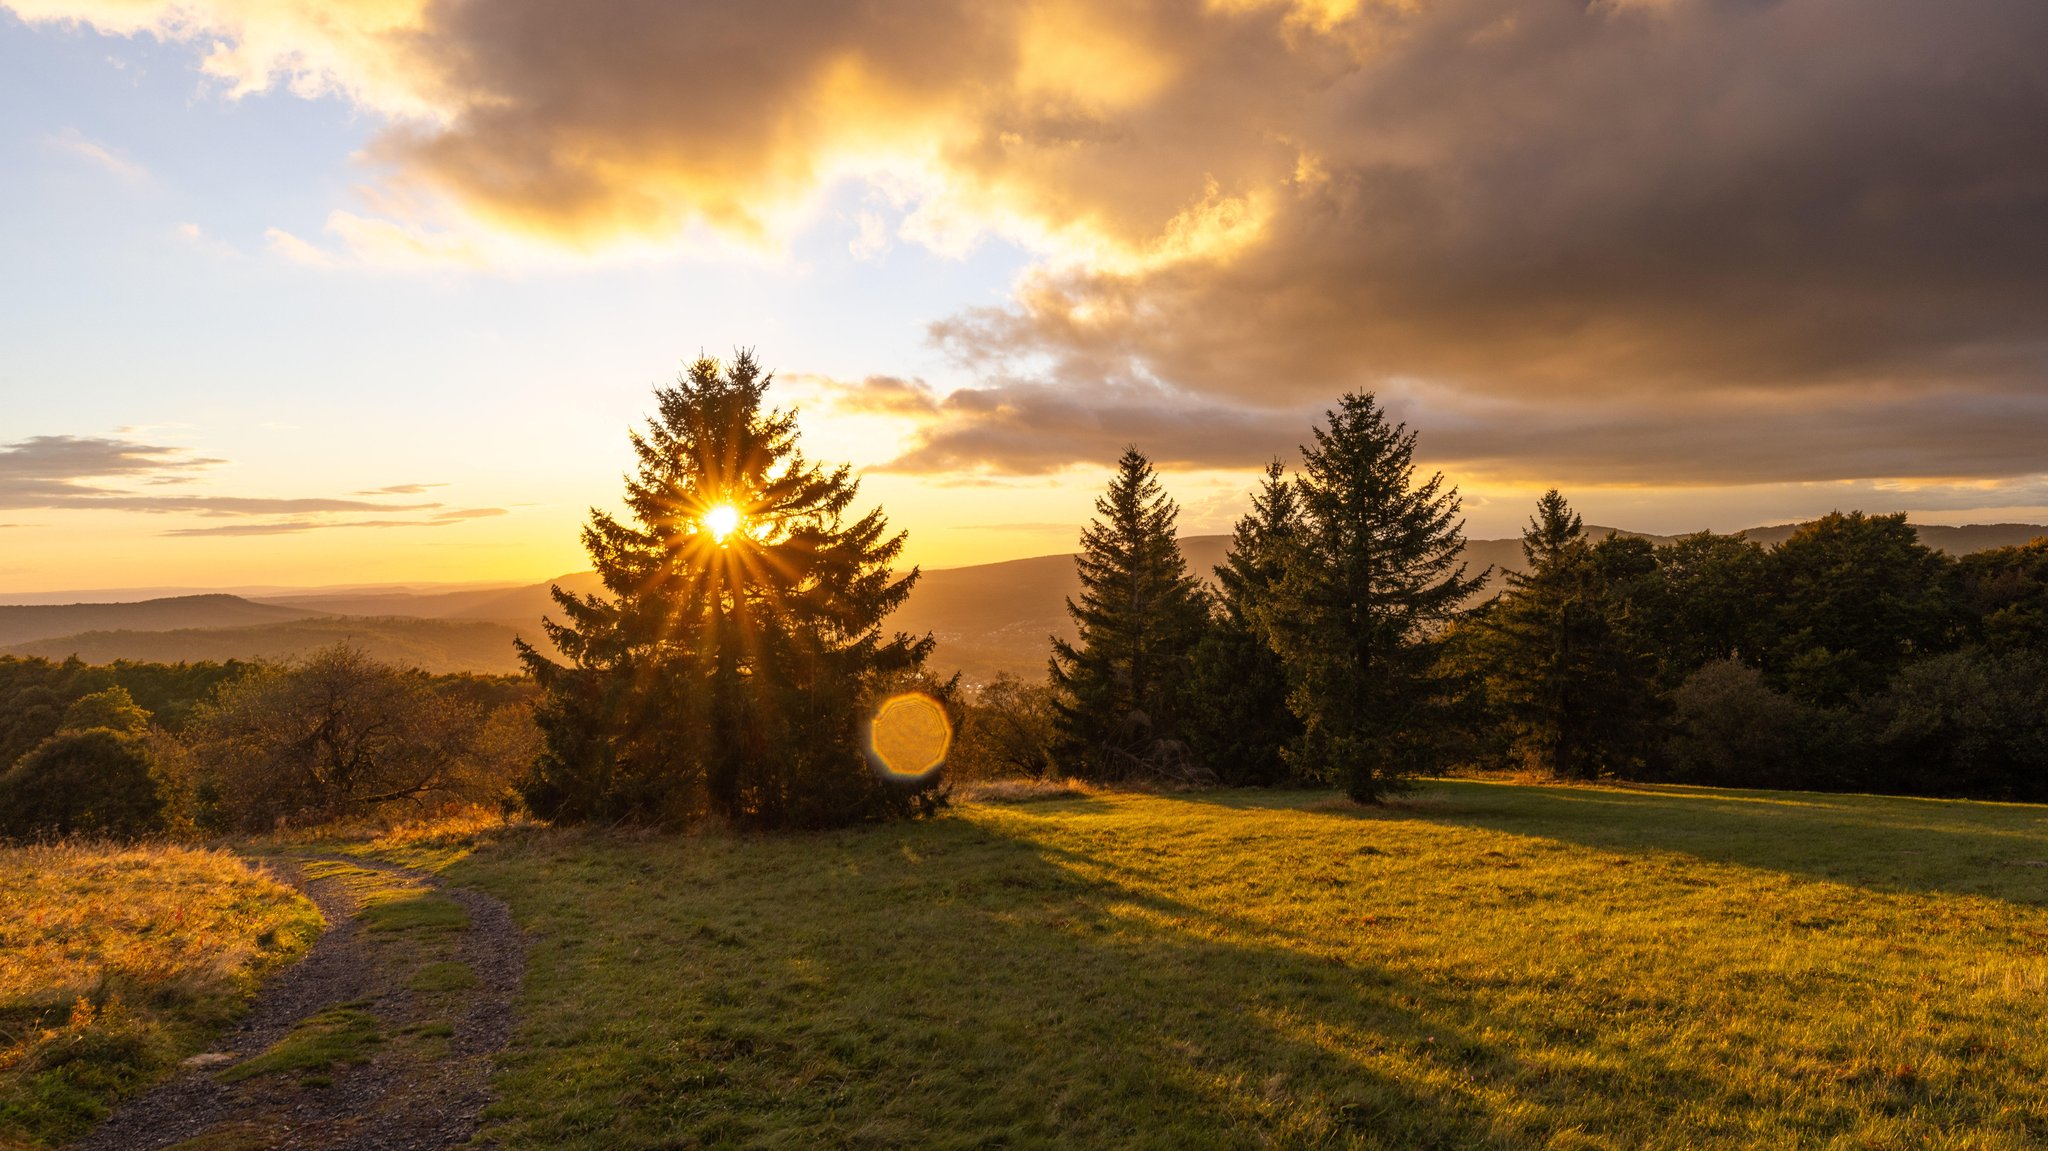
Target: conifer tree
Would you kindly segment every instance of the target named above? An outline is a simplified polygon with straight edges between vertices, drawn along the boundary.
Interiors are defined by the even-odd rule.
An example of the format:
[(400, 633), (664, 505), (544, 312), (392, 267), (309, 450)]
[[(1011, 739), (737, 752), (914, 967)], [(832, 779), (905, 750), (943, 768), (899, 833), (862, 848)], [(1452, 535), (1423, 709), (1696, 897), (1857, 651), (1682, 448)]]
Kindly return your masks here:
[(1443, 699), (1432, 672), (1440, 629), (1486, 576), (1466, 576), (1459, 498), (1438, 473), (1418, 485), (1413, 460), (1415, 434), (1388, 420), (1371, 394), (1350, 393), (1303, 450), (1303, 477), (1297, 484), (1302, 523), (1265, 613), (1265, 632), (1293, 675), (1289, 705), (1304, 727), (1289, 757), (1297, 772), (1338, 782), (1359, 802), (1377, 802), (1408, 773), (1430, 766)]
[(1507, 591), (1485, 612), (1483, 648), (1489, 699), (1503, 712), (1517, 752), (1530, 765), (1563, 778), (1591, 779), (1631, 765), (1645, 743), (1649, 722), (1655, 713), (1653, 665), (1627, 630), (1624, 604), (1600, 549), (1586, 539), (1581, 518), (1554, 488), (1541, 498), (1521, 541), (1527, 568), (1506, 574)]
[(639, 467), (626, 483), (627, 520), (594, 509), (582, 539), (605, 588), (603, 596), (553, 592), (565, 618), (545, 626), (565, 665), (522, 643), (521, 656), (543, 690), (539, 713), (544, 751), (521, 791), (536, 812), (557, 820), (683, 821), (705, 813), (762, 825), (828, 825), (905, 812), (928, 800), (928, 793), (879, 779), (864, 763), (860, 734), (866, 706), (883, 680), (915, 671), (933, 644), (930, 637), (884, 636), (882, 621), (907, 598), (918, 572), (891, 573), (905, 536), (888, 534), (880, 508), (848, 520), (859, 487), (846, 466), (826, 470), (802, 456), (794, 411), (762, 408), (771, 377), (743, 350), (729, 366), (701, 358), (673, 386), (656, 389), (658, 412), (631, 441)]
[(1069, 598), (1066, 606), (1078, 629), (1075, 643), (1055, 638), (1049, 672), (1055, 691), (1055, 761), (1069, 774), (1102, 780), (1147, 773), (1186, 774), (1183, 731), (1176, 705), (1184, 687), (1190, 655), (1199, 641), (1207, 613), (1204, 593), (1186, 567), (1175, 532), (1178, 506), (1164, 493), (1148, 460), (1134, 446), (1124, 453), (1106, 493), (1096, 501), (1097, 519), (1084, 529), (1076, 565), (1082, 586), (1079, 601)]
[(1287, 708), (1289, 684), (1285, 668), (1269, 643), (1261, 620), (1283, 571), (1286, 549), (1293, 544), (1300, 520), (1299, 499), (1280, 462), (1269, 464), (1261, 488), (1253, 494), (1251, 511), (1237, 522), (1224, 563), (1216, 568), (1218, 591), (1213, 621), (1194, 652), (1186, 706), (1189, 741), (1198, 758), (1228, 785), (1272, 785), (1287, 777), (1284, 751), (1300, 734), (1300, 723)]

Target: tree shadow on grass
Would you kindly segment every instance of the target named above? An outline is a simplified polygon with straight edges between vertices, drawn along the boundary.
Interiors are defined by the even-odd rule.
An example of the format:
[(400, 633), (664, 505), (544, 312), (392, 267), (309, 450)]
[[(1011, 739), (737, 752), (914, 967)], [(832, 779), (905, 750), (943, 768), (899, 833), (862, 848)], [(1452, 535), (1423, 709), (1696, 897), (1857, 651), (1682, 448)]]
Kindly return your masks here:
[[(1639, 1056), (1625, 1075), (1589, 1058), (1567, 1078), (1526, 1066), (1468, 1024), (1470, 1010), (1413, 979), (1327, 951), (1254, 918), (1195, 907), (1144, 888), (1104, 859), (977, 822), (954, 820), (907, 829), (737, 843), (713, 850), (625, 845), (581, 853), (589, 894), (529, 887), (522, 916), (540, 913), (550, 924), (535, 955), (529, 1022), (501, 1088), (508, 1146), (1256, 1147), (1479, 1148), (1542, 1146), (1550, 1134), (1543, 1096), (1606, 1091), (1626, 1121), (1705, 1093), (1710, 1086)], [(666, 873), (660, 892), (622, 898), (628, 875)], [(1629, 1103), (1647, 1080), (1660, 1089)]]
[(1945, 800), (1794, 792), (1739, 791), (1677, 786), (1625, 787), (1548, 786), (1445, 780), (1428, 782), (1407, 802), (1382, 810), (1314, 802), (1297, 793), (1191, 793), (1182, 799), (1237, 808), (1290, 808), (1361, 820), (1424, 820), (1562, 841), (1622, 853), (1678, 853), (1704, 860), (1850, 884), (1875, 891), (1979, 895), (2034, 906), (2048, 905), (2048, 807)]

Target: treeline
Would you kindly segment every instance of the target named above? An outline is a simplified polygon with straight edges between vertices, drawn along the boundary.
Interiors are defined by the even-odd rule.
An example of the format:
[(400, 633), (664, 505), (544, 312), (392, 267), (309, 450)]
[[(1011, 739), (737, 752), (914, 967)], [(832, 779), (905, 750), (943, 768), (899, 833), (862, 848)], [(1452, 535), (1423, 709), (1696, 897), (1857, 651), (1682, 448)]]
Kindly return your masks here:
[(2048, 800), (2048, 539), (1952, 558), (1921, 544), (1903, 515), (1829, 514), (1769, 549), (1735, 536), (1700, 533), (1662, 545), (1619, 534), (1595, 541), (1558, 491), (1539, 500), (1524, 536), (1520, 572), (1467, 572), (1457, 491), (1413, 469), (1414, 433), (1387, 420), (1370, 395), (1350, 395), (1315, 433), (1296, 476), (1273, 464), (1210, 588), (1188, 571), (1176, 545), (1176, 512), (1141, 453), (1127, 452), (1082, 539), (1074, 643), (1055, 641), (1044, 684), (1002, 679), (982, 691), (963, 724), (961, 757), (967, 770), (1247, 785), (1337, 783), (1361, 800), (1375, 800), (1410, 774), (1476, 765), (1586, 780), (1607, 777), (1720, 785)]
[(538, 750), (530, 682), (511, 676), (435, 675), (389, 666), (343, 643), (291, 663), (87, 664), (0, 656), (0, 837), (183, 835), (255, 831), (368, 816), (396, 804), (415, 811), (445, 803), (501, 803)]

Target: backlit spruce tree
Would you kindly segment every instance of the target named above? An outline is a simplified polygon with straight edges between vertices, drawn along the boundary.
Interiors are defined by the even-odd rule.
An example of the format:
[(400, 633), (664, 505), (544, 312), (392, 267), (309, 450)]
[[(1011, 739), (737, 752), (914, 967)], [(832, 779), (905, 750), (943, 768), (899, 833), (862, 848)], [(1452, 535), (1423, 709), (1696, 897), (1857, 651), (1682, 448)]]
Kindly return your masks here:
[(1432, 671), (1441, 628), (1486, 578), (1466, 576), (1459, 498), (1438, 473), (1418, 485), (1412, 460), (1415, 437), (1403, 424), (1390, 424), (1371, 394), (1346, 394), (1303, 452), (1303, 474), (1297, 485), (1302, 521), (1263, 614), (1263, 628), (1291, 673), (1290, 707), (1304, 728), (1289, 757), (1297, 772), (1338, 783), (1360, 802), (1376, 802), (1410, 773), (1433, 765), (1444, 696)]
[(1164, 493), (1148, 460), (1134, 446), (1125, 452), (1105, 494), (1096, 501), (1097, 519), (1084, 529), (1077, 564), (1082, 594), (1065, 605), (1079, 632), (1073, 644), (1055, 637), (1049, 672), (1054, 689), (1054, 760), (1066, 774), (1095, 779), (1115, 779), (1152, 774), (1186, 778), (1197, 770), (1186, 757), (1179, 706), (1192, 651), (1200, 639), (1208, 615), (1203, 591), (1187, 569), (1176, 535), (1177, 505)]
[(1289, 775), (1284, 752), (1300, 735), (1302, 725), (1288, 709), (1289, 682), (1285, 666), (1270, 645), (1264, 622), (1266, 607), (1284, 571), (1286, 555), (1300, 527), (1300, 504), (1294, 485), (1285, 478), (1281, 463), (1270, 463), (1260, 489), (1252, 494), (1252, 509), (1236, 523), (1225, 562), (1215, 569), (1218, 585), (1212, 622), (1193, 654), (1185, 711), (1189, 743), (1199, 759), (1227, 785), (1273, 785)]
[(631, 441), (639, 469), (626, 480), (627, 519), (594, 510), (582, 538), (607, 594), (578, 596), (554, 590), (564, 619), (545, 623), (565, 664), (522, 642), (519, 654), (544, 691), (538, 711), (545, 748), (521, 791), (534, 811), (557, 821), (682, 822), (706, 813), (756, 825), (825, 826), (911, 812), (932, 802), (930, 789), (885, 781), (868, 768), (862, 749), (862, 720), (884, 681), (916, 671), (933, 640), (883, 632), (883, 620), (905, 600), (919, 573), (891, 573), (905, 536), (888, 534), (880, 508), (849, 519), (858, 486), (847, 467), (822, 468), (801, 455), (795, 412), (762, 407), (769, 380), (749, 351), (727, 364), (701, 358), (671, 387), (656, 388), (657, 413)]

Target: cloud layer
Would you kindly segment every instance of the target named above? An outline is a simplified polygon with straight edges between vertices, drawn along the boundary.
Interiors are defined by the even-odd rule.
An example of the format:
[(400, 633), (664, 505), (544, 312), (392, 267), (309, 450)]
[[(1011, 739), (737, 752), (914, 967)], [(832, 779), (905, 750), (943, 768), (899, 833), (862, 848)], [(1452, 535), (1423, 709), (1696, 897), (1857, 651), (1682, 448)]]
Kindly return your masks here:
[[(177, 536), (282, 534), (328, 527), (394, 527), (437, 526), (506, 514), (501, 508), (450, 509), (440, 503), (403, 503), (345, 498), (254, 497), (216, 494), (152, 494), (152, 490), (193, 484), (226, 460), (194, 455), (187, 449), (118, 438), (45, 435), (0, 445), (0, 509), (95, 510), (162, 514), (177, 513), (241, 521), (230, 524), (169, 529), (162, 534)], [(339, 520), (334, 514), (416, 513), (405, 519)], [(417, 492), (432, 485), (405, 484), (388, 487), (375, 494)]]
[(926, 430), (899, 468), (1042, 471), (1131, 439), (1186, 466), (1256, 462), (1343, 388), (1375, 388), (1402, 400), (1435, 456), (1547, 480), (1741, 483), (1872, 477), (2012, 477), (2048, 469), (2029, 445), (2048, 438), (2048, 91), (2039, 61), (2048, 8), (2035, 0), (1346, 0), (976, 4), (893, 0), (770, 0), (744, 6), (494, 0), (264, 0), (0, 0), (24, 15), (217, 43), (204, 67), (236, 90), (339, 91), (393, 118), (372, 152), (399, 174), (386, 190), (393, 220), (346, 216), (343, 239), (478, 256), (474, 244), (423, 232), (405, 204), (450, 204), (463, 225), (578, 249), (712, 231), (773, 243), (838, 179), (868, 178), (897, 197), (900, 238), (950, 252), (994, 231), (1028, 243), (1042, 258), (1007, 305), (938, 319), (933, 339), (983, 375), (984, 386), (899, 407)]

